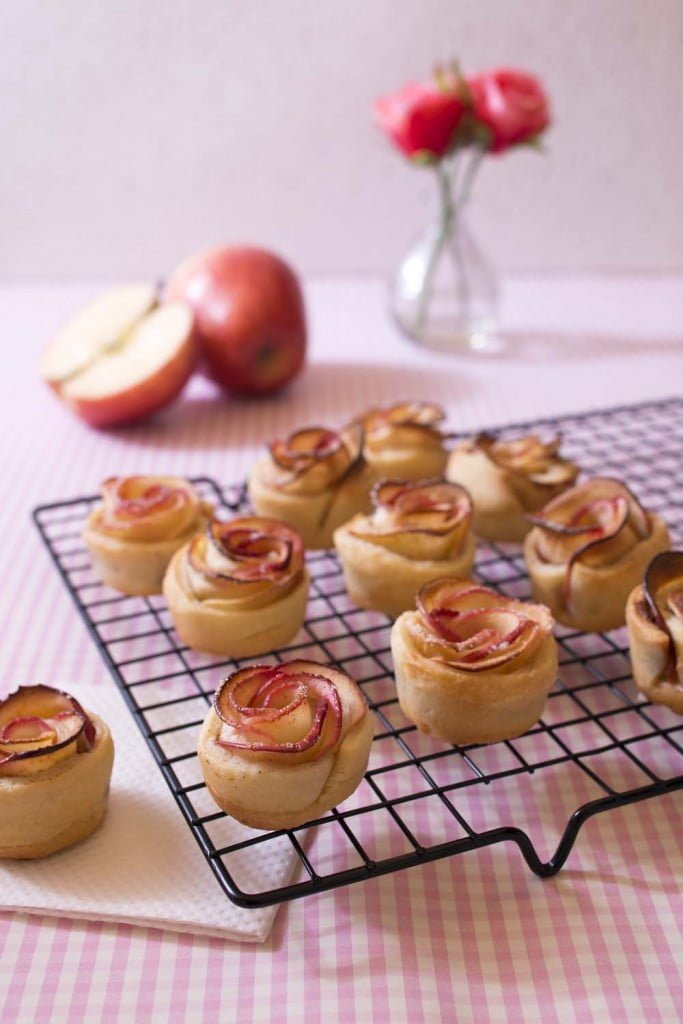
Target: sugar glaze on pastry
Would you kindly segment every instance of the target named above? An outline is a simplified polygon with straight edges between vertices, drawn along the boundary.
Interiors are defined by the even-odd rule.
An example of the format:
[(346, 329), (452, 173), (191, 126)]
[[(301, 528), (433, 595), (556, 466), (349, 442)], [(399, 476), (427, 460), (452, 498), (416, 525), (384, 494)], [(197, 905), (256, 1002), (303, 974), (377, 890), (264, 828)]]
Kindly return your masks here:
[(303, 545), (299, 534), (286, 523), (254, 516), (225, 521), (213, 519), (203, 533), (197, 535), (174, 555), (164, 579), (163, 590), (175, 628), (184, 643), (195, 649), (234, 658), (264, 654), (286, 644), (303, 625), (310, 578), (304, 564)]
[(446, 474), (448, 479), (461, 484), (469, 490), (474, 504), (473, 529), (478, 536), (495, 541), (521, 541), (532, 527), (525, 515), (539, 509), (575, 482), (580, 467), (559, 455), (561, 440), (559, 435), (547, 441), (531, 434), (506, 441), (488, 433), (482, 433), (458, 446), (450, 456)]
[(331, 548), (334, 529), (356, 513), (370, 510), (370, 491), (375, 479), (364, 458), (363, 449), (364, 436), (362, 427), (354, 425), (337, 431), (321, 427), (309, 427), (296, 431), (287, 438), (270, 444), (268, 454), (256, 462), (249, 476), (248, 487), (250, 500), (258, 515), (279, 519), (293, 526), (300, 534), (307, 549)]
[(510, 599), (467, 579), (444, 578), (426, 583), (418, 593), (416, 610), (402, 614), (391, 629), (391, 644), (399, 703), (405, 715), (422, 731), (449, 742), (461, 744), (494, 742), (518, 736), (528, 730), (541, 716), (546, 697), (558, 674), (557, 646), (552, 633), (553, 619), (546, 606)]
[(108, 726), (97, 716), (84, 710), (76, 699), (65, 692), (43, 685), (21, 687), (0, 702), (0, 858), (31, 859), (54, 853), (79, 841), (97, 829), (105, 817), (114, 750)]
[(633, 676), (641, 692), (652, 702), (665, 705), (677, 713), (683, 715), (683, 551), (668, 551), (659, 554), (648, 564), (643, 583), (636, 586), (628, 598), (626, 612)]
[(204, 528), (212, 512), (211, 504), (202, 500), (190, 483), (181, 478), (161, 476), (110, 477), (102, 484), (102, 501), (89, 516), (83, 532), (83, 537), (97, 571), (104, 583), (122, 592), (133, 595), (149, 595), (161, 593), (164, 574), (174, 552), (196, 533)]
[(472, 505), (468, 494), (462, 487), (442, 480), (424, 481), (382, 481), (371, 492), (375, 511), (370, 515), (359, 514), (335, 531), (334, 539), (342, 564), (347, 591), (358, 607), (379, 610), (393, 618), (414, 606), (416, 591), (428, 580), (447, 574), (469, 576), (474, 561), (475, 543), (471, 529)]
[(365, 457), (378, 478), (409, 480), (424, 479), (443, 476), (448, 458), (441, 427), (446, 415), (442, 407), (434, 403), (421, 401), (405, 401), (390, 406), (369, 409), (354, 422), (361, 423), (365, 432)]
[(303, 660), (277, 665), (254, 665), (236, 672), (220, 685), (199, 737), (198, 753), (204, 780), (218, 806), (241, 822), (258, 829), (292, 828), (321, 816), (348, 797), (358, 787), (367, 767), (373, 733), (372, 720), (360, 689), (350, 677), (328, 665)]
[(626, 603), (630, 591), (642, 578), (648, 564), (655, 555), (669, 547), (668, 529), (659, 515), (646, 511), (623, 482), (609, 477), (596, 477), (572, 488), (553, 500), (538, 513), (529, 517), (533, 527), (525, 540), (524, 553), (534, 598), (547, 604), (558, 621), (565, 625), (587, 631), (604, 631), (624, 625)]

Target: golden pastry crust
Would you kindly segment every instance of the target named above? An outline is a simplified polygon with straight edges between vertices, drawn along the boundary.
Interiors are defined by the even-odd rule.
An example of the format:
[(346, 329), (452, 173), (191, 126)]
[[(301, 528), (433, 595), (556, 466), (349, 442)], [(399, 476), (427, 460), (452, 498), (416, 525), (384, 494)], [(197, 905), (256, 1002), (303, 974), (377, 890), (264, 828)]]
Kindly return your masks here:
[(447, 479), (461, 484), (469, 490), (474, 504), (473, 528), (477, 535), (492, 541), (521, 542), (532, 527), (526, 514), (541, 509), (547, 502), (571, 486), (579, 473), (579, 467), (559, 455), (560, 435), (545, 443), (534, 434), (505, 441), (484, 433), (458, 446), (450, 456), (446, 473)]
[(445, 418), (445, 412), (440, 406), (430, 402), (412, 401), (397, 403), (389, 407), (369, 409), (355, 421), (363, 426), (365, 433), (365, 457), (378, 479), (416, 480), (441, 477), (445, 471), (448, 455), (440, 426)]
[(233, 658), (249, 657), (269, 652), (285, 645), (300, 629), (304, 620), (310, 579), (303, 560), (303, 545), (297, 532), (282, 522), (256, 517), (242, 517), (226, 522), (212, 520), (205, 532), (197, 535), (174, 555), (164, 578), (163, 590), (175, 628), (183, 642), (194, 649)]
[(279, 519), (289, 524), (299, 532), (307, 549), (319, 549), (332, 547), (334, 530), (353, 515), (370, 509), (370, 491), (375, 479), (363, 456), (363, 431), (355, 425), (338, 432), (318, 427), (305, 428), (294, 433), (285, 441), (277, 441), (269, 446), (269, 454), (256, 462), (249, 476), (248, 489), (251, 502), (258, 515)]
[(257, 665), (241, 670), (222, 682), (202, 727), (197, 751), (206, 784), (219, 807), (247, 826), (268, 830), (292, 828), (320, 817), (347, 798), (357, 788), (366, 770), (373, 736), (372, 721), (364, 698), (355, 681), (332, 667), (302, 660), (274, 666)]
[(648, 566), (643, 584), (638, 584), (629, 595), (626, 610), (626, 621), (628, 629), (633, 676), (641, 692), (652, 702), (665, 705), (678, 714), (683, 715), (683, 551), (669, 551), (657, 555)]
[(588, 632), (606, 631), (624, 625), (627, 598), (631, 590), (642, 578), (648, 564), (655, 555), (669, 547), (669, 537), (666, 525), (659, 515), (645, 511), (623, 482), (598, 476), (560, 495), (530, 519), (534, 525), (524, 543), (524, 554), (534, 598), (548, 605), (556, 619), (564, 625)]
[(102, 719), (85, 710), (69, 695), (45, 686), (22, 687), (0, 704), (0, 858), (31, 859), (52, 854), (85, 838), (99, 826), (105, 816), (114, 752), (111, 734)]
[(541, 716), (548, 692), (556, 679), (558, 665), (557, 646), (552, 633), (553, 619), (545, 606), (511, 600), (471, 581), (448, 577), (426, 584), (419, 593), (417, 610), (403, 613), (392, 628), (391, 643), (398, 696), (403, 713), (422, 731), (454, 744), (489, 743), (520, 736), (534, 725)]
[(83, 531), (83, 538), (99, 576), (109, 586), (129, 595), (149, 595), (161, 593), (163, 577), (173, 554), (194, 535), (205, 527), (213, 511), (213, 505), (200, 499), (191, 484), (181, 478), (157, 476), (137, 476), (125, 478), (108, 478), (102, 485), (102, 503), (91, 512)]
[(335, 531), (334, 539), (342, 564), (347, 591), (352, 600), (361, 608), (379, 610), (394, 618), (414, 606), (416, 592), (427, 581), (443, 575), (469, 576), (474, 562), (475, 542), (470, 528), (472, 508), (469, 496), (463, 488), (440, 480), (407, 482), (381, 481), (373, 490), (372, 496), (375, 509), (371, 516), (357, 515)]

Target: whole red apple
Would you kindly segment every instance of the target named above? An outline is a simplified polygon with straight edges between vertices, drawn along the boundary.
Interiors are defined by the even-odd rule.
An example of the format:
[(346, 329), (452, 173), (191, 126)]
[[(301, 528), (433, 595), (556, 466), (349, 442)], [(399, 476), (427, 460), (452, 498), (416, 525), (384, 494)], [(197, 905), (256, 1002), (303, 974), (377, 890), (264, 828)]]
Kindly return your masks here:
[(167, 287), (167, 298), (184, 300), (193, 308), (198, 342), (210, 375), (225, 389), (243, 395), (267, 395), (279, 390), (296, 376), (304, 364), (306, 348), (306, 320), (302, 293), (296, 274), (280, 257), (266, 250), (252, 247), (208, 249), (189, 257), (173, 272)]

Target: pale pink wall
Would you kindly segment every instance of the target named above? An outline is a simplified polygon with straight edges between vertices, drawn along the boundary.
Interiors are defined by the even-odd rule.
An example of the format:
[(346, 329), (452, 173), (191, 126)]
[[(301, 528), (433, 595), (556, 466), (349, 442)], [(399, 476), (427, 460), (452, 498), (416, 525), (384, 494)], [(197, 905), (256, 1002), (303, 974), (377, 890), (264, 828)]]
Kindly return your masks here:
[(372, 97), (428, 70), (433, 62), (457, 54), (467, 69), (503, 62), (530, 67), (542, 76), (553, 99), (557, 122), (544, 157), (525, 152), (489, 164), (478, 185), (473, 220), (485, 247), (503, 270), (683, 269), (682, 101), (683, 3), (679, 0), (235, 0), (123, 0), (105, 4), (84, 0), (26, 0), (6, 6), (0, 38), (0, 134), (0, 278), (118, 277), (163, 272), (189, 250), (213, 240), (251, 240), (284, 250), (307, 273), (388, 271), (425, 216), (432, 190), (429, 175), (406, 167), (373, 130), (369, 110)]

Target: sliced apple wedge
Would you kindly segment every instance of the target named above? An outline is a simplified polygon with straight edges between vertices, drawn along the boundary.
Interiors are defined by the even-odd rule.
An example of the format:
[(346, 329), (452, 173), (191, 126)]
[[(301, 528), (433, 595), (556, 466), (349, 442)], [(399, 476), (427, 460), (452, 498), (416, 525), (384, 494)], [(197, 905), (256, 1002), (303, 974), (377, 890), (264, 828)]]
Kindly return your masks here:
[(81, 311), (64, 326), (45, 353), (40, 366), (42, 376), (58, 395), (78, 416), (93, 426), (111, 426), (141, 419), (166, 406), (178, 395), (194, 369), (196, 360), (193, 313), (185, 303), (173, 302), (158, 305), (155, 290), (149, 286), (131, 285), (108, 292)]
[(132, 284), (107, 291), (81, 310), (64, 325), (43, 355), (40, 366), (41, 375), (47, 381), (55, 384), (60, 383), (82, 370), (104, 352), (119, 344), (126, 335), (157, 303), (156, 291), (152, 286), (141, 284)]

